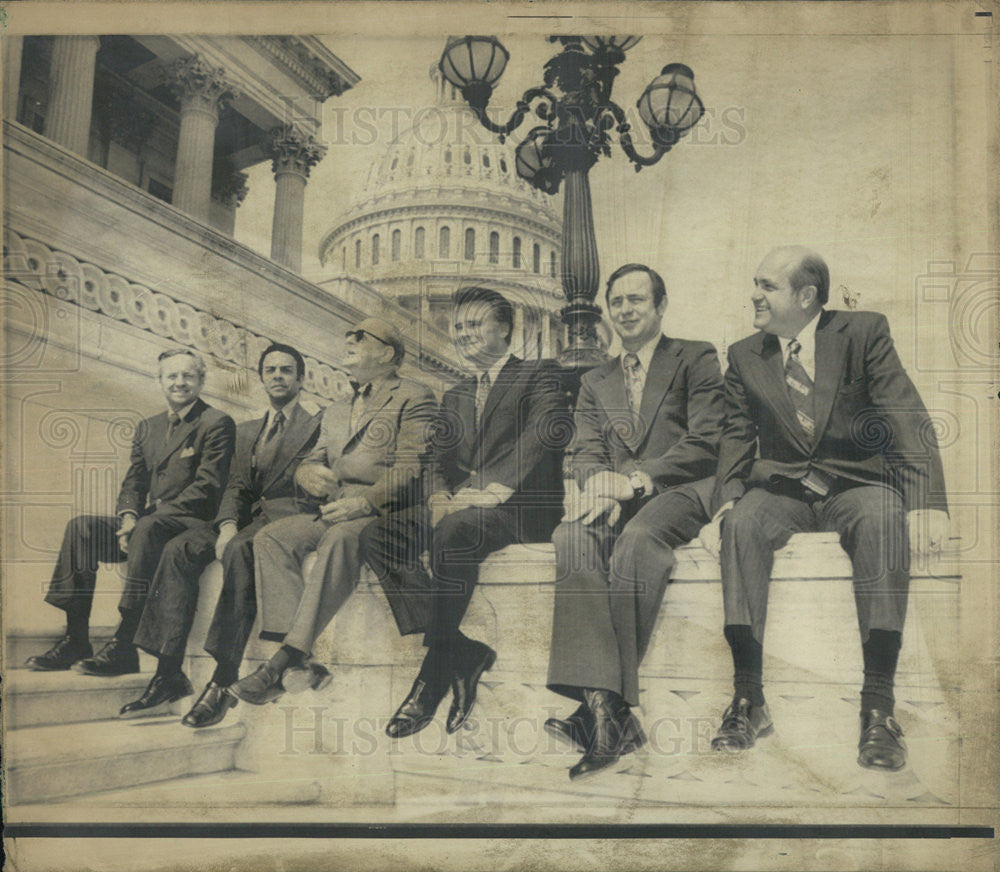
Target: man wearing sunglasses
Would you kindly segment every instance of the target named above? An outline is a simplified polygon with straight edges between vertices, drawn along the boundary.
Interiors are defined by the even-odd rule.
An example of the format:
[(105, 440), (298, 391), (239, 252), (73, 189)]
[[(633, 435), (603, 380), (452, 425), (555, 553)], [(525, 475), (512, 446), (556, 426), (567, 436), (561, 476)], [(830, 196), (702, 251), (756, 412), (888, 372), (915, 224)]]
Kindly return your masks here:
[[(255, 705), (275, 700), (287, 690), (320, 689), (331, 680), (328, 670), (308, 658), (314, 642), (353, 591), (360, 575), (359, 535), (376, 516), (410, 505), (416, 497), (429, 428), (437, 407), (432, 391), (422, 383), (398, 376), (398, 368), (405, 354), (402, 337), (393, 325), (379, 318), (366, 318), (346, 334), (343, 363), (356, 385), (354, 395), (325, 408), (316, 447), (298, 467), (295, 478), (314, 510), (279, 520), (263, 528), (253, 539), (261, 616), (261, 638), (282, 644), (271, 659), (251, 674), (229, 686), (228, 695)], [(317, 559), (308, 573), (302, 570), (305, 557), (314, 551)]]

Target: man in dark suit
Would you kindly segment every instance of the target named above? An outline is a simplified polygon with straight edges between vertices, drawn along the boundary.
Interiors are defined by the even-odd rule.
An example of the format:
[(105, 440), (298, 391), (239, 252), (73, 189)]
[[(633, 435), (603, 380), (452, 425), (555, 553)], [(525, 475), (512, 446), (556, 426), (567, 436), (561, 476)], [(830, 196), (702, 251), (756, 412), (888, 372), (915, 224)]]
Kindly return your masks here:
[(943, 471), (934, 432), (925, 407), (896, 355), (885, 317), (877, 313), (826, 311), (830, 273), (820, 255), (801, 247), (783, 247), (768, 253), (754, 277), (754, 326), (761, 331), (731, 346), (725, 379), (726, 419), (713, 498), (714, 520), (701, 534), (703, 545), (721, 557), (726, 634), (734, 661), (734, 698), (711, 745), (716, 750), (743, 751), (772, 728), (762, 684), (762, 654), (768, 590), (774, 551), (784, 546), (793, 533), (814, 530), (836, 531), (852, 562), (864, 666), (858, 763), (863, 767), (897, 770), (906, 764), (906, 748), (893, 713), (893, 683), (907, 604), (910, 546), (920, 554), (941, 547), (949, 532)]
[[(205, 362), (193, 351), (181, 349), (164, 351), (158, 358), (160, 384), (169, 409), (138, 424), (131, 449), (131, 464), (122, 483), (115, 516), (78, 515), (67, 525), (46, 601), (67, 612), (67, 635), (46, 653), (29, 658), (27, 665), (35, 670), (64, 670), (71, 667), (86, 674), (108, 676), (139, 672), (138, 655), (132, 640), (146, 600), (146, 595), (163, 550), (170, 540), (214, 516), (228, 475), (236, 435), (233, 419), (198, 398), (205, 380)], [(89, 641), (89, 622), (98, 562), (126, 562), (125, 587), (118, 607), (123, 619), (112, 639), (94, 656)]]
[[(362, 533), (363, 554), (382, 582), (402, 634), (423, 631), (427, 655), (408, 696), (386, 726), (393, 739), (413, 733), (428, 725), (450, 685), (454, 699), (445, 725), (450, 734), (458, 729), (472, 710), (479, 676), (493, 665), (496, 654), (488, 645), (467, 638), (459, 628), (476, 584), (479, 563), (490, 553), (515, 542), (547, 540), (557, 521), (562, 498), (560, 460), (569, 418), (554, 366), (546, 361), (525, 362), (510, 353), (513, 316), (512, 305), (497, 291), (476, 287), (459, 290), (454, 303), (454, 335), (458, 351), (478, 372), (445, 393), (432, 437), (427, 504), (382, 518)], [(431, 574), (425, 572), (419, 556), (428, 550)]]
[(558, 562), (548, 687), (581, 703), (566, 720), (551, 718), (544, 725), (549, 732), (574, 742), (585, 754), (569, 773), (572, 780), (596, 773), (644, 743), (642, 729), (629, 708), (639, 703), (638, 666), (647, 648), (674, 562), (673, 549), (695, 537), (706, 520), (723, 412), (722, 377), (715, 348), (710, 343), (669, 338), (662, 334), (661, 322), (668, 303), (662, 277), (646, 266), (628, 263), (608, 278), (606, 295), (609, 317), (623, 344), (623, 354), (584, 374), (574, 416), (576, 425), (574, 441), (565, 461), (565, 475), (581, 488), (567, 502), (567, 511), (553, 538)]
[(272, 344), (259, 357), (258, 372), (270, 405), (265, 416), (237, 425), (233, 468), (214, 522), (199, 525), (174, 539), (164, 549), (135, 638), (135, 645), (159, 658), (157, 672), (141, 697), (121, 708), (122, 718), (150, 714), (193, 692), (181, 666), (198, 599), (200, 575), (214, 559), (222, 560), (223, 585), (204, 647), (217, 661), (213, 676), (182, 723), (195, 728), (219, 723), (236, 700), (222, 691), (238, 678), (238, 669), (257, 611), (254, 577), (253, 537), (261, 528), (272, 521), (298, 512), (293, 476), (298, 464), (314, 446), (319, 432), (319, 417), (304, 410), (298, 401), (305, 373), (305, 362), (299, 351), (289, 345)]
[[(256, 705), (275, 700), (286, 690), (320, 689), (331, 679), (327, 669), (309, 658), (314, 642), (357, 586), (362, 564), (358, 543), (361, 530), (380, 514), (409, 505), (414, 500), (430, 428), (437, 405), (431, 390), (425, 384), (397, 375), (406, 350), (401, 335), (390, 323), (378, 318), (366, 318), (347, 334), (344, 363), (358, 387), (352, 399), (331, 403), (324, 412), (317, 445), (296, 471), (296, 482), (311, 497), (315, 510), (276, 521), (258, 532), (253, 542), (262, 622), (261, 637), (282, 644), (266, 664), (226, 689), (230, 696)], [(306, 556), (315, 550), (315, 562), (308, 572), (302, 571)]]

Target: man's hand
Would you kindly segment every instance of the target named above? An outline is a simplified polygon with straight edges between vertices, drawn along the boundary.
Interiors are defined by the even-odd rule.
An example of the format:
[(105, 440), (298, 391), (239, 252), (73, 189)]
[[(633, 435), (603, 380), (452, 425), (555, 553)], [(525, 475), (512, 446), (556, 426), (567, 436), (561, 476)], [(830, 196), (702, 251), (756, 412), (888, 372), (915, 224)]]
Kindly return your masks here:
[(215, 546), (215, 555), (216, 559), (221, 561), (226, 547), (236, 534), (238, 528), (235, 522), (231, 521), (226, 521), (221, 524)]
[(325, 497), (331, 493), (338, 483), (336, 475), (327, 467), (318, 463), (304, 463), (299, 465), (295, 475), (295, 481), (312, 496)]
[(375, 514), (374, 509), (367, 499), (363, 497), (347, 497), (327, 503), (320, 507), (320, 518), (327, 523), (339, 523)]
[(621, 505), (617, 500), (607, 497), (601, 497), (590, 494), (585, 490), (574, 497), (570, 502), (562, 521), (566, 523), (579, 520), (585, 525), (589, 525), (605, 515), (608, 526), (613, 526), (618, 520), (621, 514)]
[(907, 520), (911, 552), (916, 555), (925, 557), (932, 553), (940, 552), (947, 543), (950, 536), (950, 518), (945, 511), (924, 509), (907, 512)]
[(710, 553), (718, 561), (721, 550), (721, 526), (725, 516), (734, 505), (734, 501), (730, 501), (721, 507), (709, 523), (704, 526), (699, 533), (699, 539), (704, 549)]
[(116, 534), (119, 543), (119, 547), (123, 554), (128, 554), (127, 547), (128, 540), (137, 522), (137, 517), (133, 514), (129, 513), (122, 516), (119, 528)]
[(451, 500), (451, 495), (445, 491), (440, 491), (431, 495), (427, 501), (427, 506), (430, 513), (430, 523), (432, 528), (436, 526), (449, 512), (449, 507)]
[(621, 502), (629, 500), (634, 496), (634, 489), (626, 476), (606, 470), (593, 474), (584, 485), (584, 493), (589, 496), (600, 498), (609, 498)]

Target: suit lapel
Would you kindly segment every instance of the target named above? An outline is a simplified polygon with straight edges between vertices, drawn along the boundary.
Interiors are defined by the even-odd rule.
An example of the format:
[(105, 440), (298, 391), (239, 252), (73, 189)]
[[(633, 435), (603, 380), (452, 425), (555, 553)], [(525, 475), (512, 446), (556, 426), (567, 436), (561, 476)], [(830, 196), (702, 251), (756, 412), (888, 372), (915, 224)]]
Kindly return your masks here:
[(635, 434), (634, 443), (636, 449), (641, 445), (672, 382), (680, 363), (679, 346), (670, 342), (667, 337), (661, 336), (650, 362), (650, 367), (644, 384), (640, 412), (639, 428)]
[(206, 405), (199, 397), (189, 411), (186, 418), (178, 424), (158, 458), (156, 465), (162, 465), (183, 443), (186, 438), (194, 429), (200, 419), (200, 416)]
[(606, 364), (602, 377), (594, 381), (592, 388), (600, 404), (614, 429), (633, 453), (637, 450), (639, 439), (630, 419), (626, 382), (620, 357)]
[(521, 360), (512, 355), (497, 376), (496, 384), (491, 387), (484, 405), (482, 419), (479, 423), (481, 431), (485, 429), (485, 423), (490, 417), (503, 397), (515, 381), (520, 368)]
[(349, 433), (348, 441), (353, 440), (371, 421), (374, 417), (389, 401), (400, 382), (398, 376), (390, 376), (382, 381), (369, 397), (366, 404), (365, 409), (358, 421), (358, 426), (354, 431)]
[(303, 445), (314, 431), (316, 424), (316, 416), (310, 415), (297, 402), (286, 427), (269, 469), (265, 471), (265, 478), (260, 489), (265, 492), (284, 471), (293, 458), (297, 456)]
[(815, 380), (814, 384), (815, 422), (814, 442), (818, 443), (826, 427), (839, 386), (846, 359), (848, 343), (847, 338), (841, 333), (834, 312), (823, 314), (816, 331), (815, 352)]
[(804, 432), (798, 421), (794, 408), (788, 395), (780, 343), (776, 336), (769, 334), (763, 334), (761, 347), (753, 358), (756, 379), (761, 392), (768, 400), (772, 408), (804, 452), (808, 453), (810, 447)]

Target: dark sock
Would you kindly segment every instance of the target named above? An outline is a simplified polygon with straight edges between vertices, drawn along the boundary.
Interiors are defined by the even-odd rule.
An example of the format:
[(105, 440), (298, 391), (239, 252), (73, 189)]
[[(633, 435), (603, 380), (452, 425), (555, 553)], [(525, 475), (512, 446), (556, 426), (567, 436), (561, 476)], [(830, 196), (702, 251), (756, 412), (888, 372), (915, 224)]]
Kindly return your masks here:
[(734, 665), (734, 700), (742, 698), (749, 699), (752, 705), (759, 706), (765, 703), (762, 681), (762, 645), (753, 636), (751, 627), (747, 625), (725, 625), (724, 630), (725, 636), (731, 648)]
[(142, 609), (121, 609), (122, 619), (120, 624), (113, 637), (122, 642), (131, 644), (139, 625), (142, 613)]
[(282, 645), (280, 649), (270, 658), (269, 663), (271, 666), (280, 671), (290, 667), (297, 667), (301, 665), (305, 656), (304, 652), (287, 645)]
[(156, 671), (156, 675), (164, 676), (180, 672), (183, 658), (179, 656), (160, 655), (158, 659), (158, 663)]
[(87, 642), (89, 639), (89, 609), (72, 608), (67, 610), (66, 615), (67, 626), (66, 635), (75, 640), (81, 642)]
[(901, 642), (901, 633), (897, 631), (871, 629), (867, 640), (863, 644), (864, 681), (861, 693), (861, 710), (877, 709), (889, 715), (894, 714), (894, 679)]
[(217, 666), (210, 680), (222, 687), (227, 687), (235, 682), (238, 677), (238, 666), (232, 662), (227, 660), (217, 660)]

